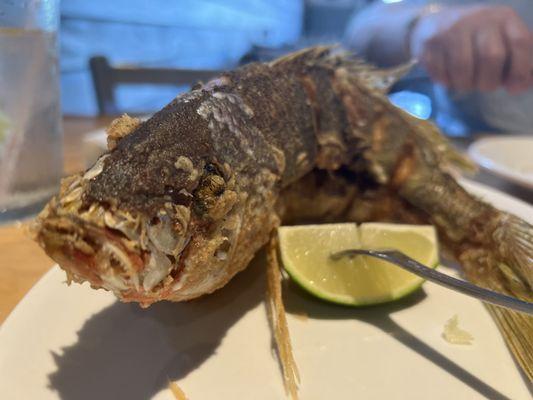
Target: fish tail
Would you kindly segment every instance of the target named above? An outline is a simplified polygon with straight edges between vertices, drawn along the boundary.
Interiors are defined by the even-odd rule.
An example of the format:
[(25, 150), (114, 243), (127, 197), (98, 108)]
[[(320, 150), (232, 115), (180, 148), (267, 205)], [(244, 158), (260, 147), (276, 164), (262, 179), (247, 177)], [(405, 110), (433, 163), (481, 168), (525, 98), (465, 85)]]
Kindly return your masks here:
[(533, 226), (519, 218), (513, 215), (499, 211), (496, 226), (492, 234), (492, 239), (495, 246), (495, 250), (501, 259), (500, 268), (511, 284), (518, 290), (523, 287), (527, 288), (529, 296), (533, 287)]
[(515, 358), (530, 382), (533, 382), (533, 317), (517, 312), (490, 305), (487, 306), (508, 346)]
[[(438, 228), (441, 239), (459, 261), (467, 279), (477, 285), (529, 302), (533, 302), (533, 227), (528, 223), (513, 215), (498, 210), (469, 194), (446, 173), (437, 169), (432, 170), (418, 165), (412, 175), (403, 182), (400, 188), (400, 195), (416, 207), (425, 211), (428, 217)], [(487, 305), (509, 348), (529, 379), (533, 380), (533, 317), (491, 305)]]
[[(487, 224), (487, 229), (490, 234), (486, 245), (482, 248), (472, 244), (457, 252), (458, 258), (463, 266), (468, 279), (476, 284), (529, 302), (533, 301), (532, 283), (533, 275), (533, 227), (526, 222), (510, 214), (498, 212), (494, 229), (490, 228), (491, 223)], [(491, 305), (487, 306), (508, 346), (520, 366), (529, 380), (533, 382), (533, 316)]]

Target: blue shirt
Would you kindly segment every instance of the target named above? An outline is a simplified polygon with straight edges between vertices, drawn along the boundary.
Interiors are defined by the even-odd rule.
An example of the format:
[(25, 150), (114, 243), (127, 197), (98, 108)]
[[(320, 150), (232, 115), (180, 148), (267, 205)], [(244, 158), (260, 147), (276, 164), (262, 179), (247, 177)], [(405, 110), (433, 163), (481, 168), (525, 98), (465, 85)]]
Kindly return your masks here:
[[(241, 57), (247, 53), (254, 45), (272, 47), (293, 43), (299, 38), (303, 11), (303, 0), (90, 0), (62, 0), (61, 6), (60, 53), (62, 97), (63, 111), (68, 114), (93, 115), (98, 112), (91, 78), (87, 62), (92, 55), (105, 55), (112, 64), (129, 64), (142, 66), (211, 69), (223, 69), (235, 67)], [(134, 112), (143, 112), (159, 109), (177, 95), (178, 88), (148, 85), (119, 86), (116, 92), (118, 108)]]

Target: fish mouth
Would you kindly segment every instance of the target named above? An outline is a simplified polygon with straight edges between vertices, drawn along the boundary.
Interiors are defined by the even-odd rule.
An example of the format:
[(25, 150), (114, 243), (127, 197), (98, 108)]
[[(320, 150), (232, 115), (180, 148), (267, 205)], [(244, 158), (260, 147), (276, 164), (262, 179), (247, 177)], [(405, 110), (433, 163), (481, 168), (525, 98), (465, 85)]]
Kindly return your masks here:
[(156, 217), (150, 217), (106, 204), (93, 203), (88, 206), (81, 201), (84, 190), (83, 179), (79, 178), (64, 183), (59, 195), (53, 198), (37, 218), (32, 227), (33, 236), (49, 256), (66, 271), (68, 280), (80, 283), (87, 280), (93, 288), (103, 288), (113, 292), (120, 300), (140, 302), (144, 306), (171, 296), (173, 286), (180, 283), (179, 262), (181, 254), (190, 240), (186, 235), (190, 213), (179, 206), (172, 206), (168, 209), (160, 210)]
[(81, 282), (87, 281), (94, 287), (101, 287), (114, 292), (118, 297), (125, 298), (131, 292), (141, 293), (145, 291), (141, 281), (143, 277), (142, 273), (151, 255), (139, 248), (129, 245), (130, 240), (121, 233), (108, 228), (90, 224), (73, 216), (53, 216), (39, 221), (37, 231), (36, 238), (48, 255), (66, 271), (69, 281)]
[(35, 238), (48, 255), (66, 271), (68, 282), (73, 281), (79, 283), (88, 281), (93, 288), (103, 288), (112, 292), (123, 301), (134, 301), (146, 305), (163, 299), (171, 294), (172, 287), (180, 281), (177, 267), (181, 252), (174, 256), (166, 254), (159, 250), (147, 236), (143, 247), (139, 238), (128, 237), (121, 231), (85, 221), (77, 216), (50, 215), (45, 218), (38, 218), (33, 229)]

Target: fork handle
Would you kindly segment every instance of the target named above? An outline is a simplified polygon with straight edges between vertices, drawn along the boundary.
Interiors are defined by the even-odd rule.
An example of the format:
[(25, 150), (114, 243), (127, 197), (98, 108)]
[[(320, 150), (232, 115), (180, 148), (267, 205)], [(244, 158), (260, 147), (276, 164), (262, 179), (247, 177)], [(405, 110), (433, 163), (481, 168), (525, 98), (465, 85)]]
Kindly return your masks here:
[(383, 251), (373, 250), (354, 249), (352, 250), (345, 250), (331, 255), (332, 259), (338, 259), (342, 257), (351, 257), (357, 255), (366, 255), (384, 260), (394, 264), (414, 274), (440, 285), (492, 304), (528, 314), (533, 316), (533, 303), (528, 302), (480, 287), (469, 282), (455, 278), (437, 271), (426, 266), (407, 256), (400, 251), (392, 250), (387, 250)]

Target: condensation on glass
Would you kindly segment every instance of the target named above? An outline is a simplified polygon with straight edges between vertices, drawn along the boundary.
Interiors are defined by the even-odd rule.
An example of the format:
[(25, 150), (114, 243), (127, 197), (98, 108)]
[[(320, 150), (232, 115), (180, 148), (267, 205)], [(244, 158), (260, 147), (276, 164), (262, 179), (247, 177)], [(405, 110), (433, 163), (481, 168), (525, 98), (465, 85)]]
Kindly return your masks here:
[(34, 212), (57, 190), (63, 169), (59, 95), (59, 76), (57, 54), (57, 32), (59, 17), (59, 0), (0, 0), (0, 221), (26, 216)]

